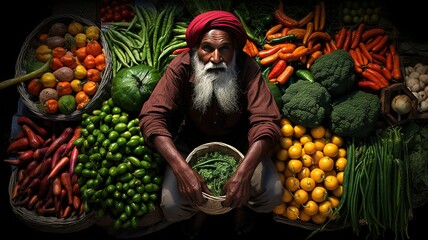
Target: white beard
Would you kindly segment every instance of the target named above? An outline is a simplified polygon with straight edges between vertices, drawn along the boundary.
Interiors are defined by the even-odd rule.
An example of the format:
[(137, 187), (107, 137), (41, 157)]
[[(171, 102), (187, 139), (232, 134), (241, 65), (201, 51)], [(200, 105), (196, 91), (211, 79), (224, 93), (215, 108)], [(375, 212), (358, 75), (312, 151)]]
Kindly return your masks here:
[(235, 53), (233, 59), (229, 65), (223, 62), (216, 64), (209, 62), (206, 64), (200, 61), (196, 53), (194, 53), (192, 57), (192, 63), (195, 73), (195, 80), (193, 98), (194, 108), (204, 113), (211, 103), (214, 96), (220, 108), (225, 113), (239, 112), (239, 106), (238, 102), (240, 89), (237, 83), (236, 58), (236, 54)]

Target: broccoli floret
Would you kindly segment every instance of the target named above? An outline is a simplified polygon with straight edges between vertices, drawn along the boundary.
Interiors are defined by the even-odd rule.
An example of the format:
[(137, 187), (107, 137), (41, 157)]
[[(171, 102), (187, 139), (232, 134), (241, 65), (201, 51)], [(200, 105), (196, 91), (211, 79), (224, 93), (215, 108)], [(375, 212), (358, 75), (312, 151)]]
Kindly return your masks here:
[(379, 96), (362, 90), (356, 90), (348, 94), (337, 99), (332, 102), (332, 109), (330, 118), (331, 130), (332, 133), (345, 137), (346, 136), (360, 138), (368, 137), (371, 132), (375, 129), (375, 124), (381, 113), (381, 101)]
[(331, 111), (330, 100), (330, 95), (325, 87), (318, 83), (304, 80), (299, 80), (292, 84), (287, 88), (282, 96), (283, 106), (282, 111), (283, 115), (292, 121), (293, 123), (302, 125), (311, 128), (322, 123), (327, 115), (328, 117)]
[(329, 54), (325, 54), (321, 56), (311, 65), (310, 70), (313, 75), (315, 81), (319, 83), (326, 88), (332, 97), (342, 95), (348, 93), (352, 90), (355, 85), (356, 81), (356, 76), (354, 70), (354, 63), (353, 59), (350, 54), (346, 51), (342, 49), (337, 49)]

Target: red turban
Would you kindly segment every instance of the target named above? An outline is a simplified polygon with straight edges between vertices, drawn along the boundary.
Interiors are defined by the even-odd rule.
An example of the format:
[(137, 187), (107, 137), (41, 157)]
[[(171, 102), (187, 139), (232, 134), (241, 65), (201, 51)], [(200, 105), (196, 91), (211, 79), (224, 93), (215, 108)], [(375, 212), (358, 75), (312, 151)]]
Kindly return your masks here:
[(186, 33), (186, 41), (189, 48), (192, 48), (197, 45), (200, 40), (201, 36), (209, 30), (214, 29), (223, 29), (233, 34), (233, 39), (236, 39), (237, 47), (238, 49), (242, 49), (246, 42), (247, 36), (246, 32), (238, 18), (232, 13), (227, 11), (216, 10), (212, 10), (200, 14), (193, 19), (188, 26)]

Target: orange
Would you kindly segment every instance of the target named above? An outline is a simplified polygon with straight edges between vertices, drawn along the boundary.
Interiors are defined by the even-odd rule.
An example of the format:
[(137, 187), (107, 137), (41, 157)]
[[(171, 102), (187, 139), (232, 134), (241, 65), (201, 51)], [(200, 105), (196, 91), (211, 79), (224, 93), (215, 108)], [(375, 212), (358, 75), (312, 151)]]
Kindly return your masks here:
[(312, 200), (308, 200), (303, 206), (303, 213), (304, 211), (307, 215), (312, 216), (318, 213), (318, 203)]
[(306, 177), (310, 177), (310, 172), (311, 170), (307, 167), (302, 167), (302, 170), (297, 173), (297, 178), (300, 180)]
[(300, 212), (298, 207), (294, 206), (288, 206), (286, 210), (286, 217), (290, 220), (297, 220), (299, 216), (299, 214)]
[(295, 125), (293, 129), (294, 129), (294, 135), (292, 135), (296, 138), (301, 138), (306, 132), (306, 127), (305, 127), (302, 125), (296, 124), (298, 125)]
[(312, 222), (316, 224), (322, 224), (327, 220), (327, 216), (322, 215), (318, 213), (312, 216), (311, 217)]
[(340, 148), (343, 144), (343, 140), (344, 141), (342, 137), (337, 135), (334, 135), (330, 138), (330, 142), (336, 145)]
[(295, 144), (291, 146), (288, 150), (288, 157), (292, 159), (299, 159), (302, 155), (302, 146), (297, 144)]
[(335, 167), (336, 171), (341, 172), (339, 171), (344, 171), (346, 167), (347, 163), (347, 159), (343, 157), (339, 157), (335, 162)]
[(294, 191), (293, 197), (294, 201), (298, 204), (303, 204), (307, 202), (309, 198), (308, 192), (302, 189), (298, 189), (295, 193)]
[(284, 124), (281, 128), (281, 132), (284, 137), (292, 137), (294, 133), (294, 129), (292, 125), (288, 123)]
[(317, 138), (312, 142), (314, 142), (317, 150), (322, 151), (323, 151), (324, 147), (326, 144), (326, 143), (325, 139), (321, 138)]
[(291, 172), (295, 174), (299, 172), (303, 169), (303, 164), (300, 160), (296, 159), (290, 159), (287, 164), (287, 169)]
[(331, 195), (327, 197), (327, 201), (328, 201), (332, 204), (332, 208), (337, 208), (339, 205), (340, 201), (338, 197), (334, 196), (331, 196)]
[(278, 150), (275, 155), (278, 160), (283, 161), (287, 160), (288, 158), (288, 150), (282, 148)]
[(312, 219), (311, 218), (309, 215), (302, 211), (300, 211), (299, 220), (306, 222), (308, 222)]
[(319, 168), (326, 172), (329, 171), (333, 170), (334, 166), (334, 161), (331, 157), (327, 156), (325, 156), (321, 158), (318, 163)]
[(331, 216), (333, 212), (332, 203), (326, 200), (318, 204), (318, 213), (324, 216), (329, 217)]
[(313, 163), (314, 165), (314, 161), (311, 155), (305, 154), (303, 156), (302, 154), (301, 160), (303, 164), (304, 167), (310, 167)]
[(291, 138), (289, 137), (284, 137), (280, 139), (280, 145), (283, 149), (287, 149), (291, 146), (292, 146), (293, 143)]
[(343, 172), (338, 172), (336, 175), (337, 180), (338, 178), (339, 184), (343, 185), (341, 184), (343, 184), (344, 176), (344, 172), (342, 171)]
[(284, 203), (288, 203), (292, 201), (293, 200), (293, 196), (291, 192), (287, 189), (285, 188), (283, 189), (282, 200)]
[(306, 133), (299, 139), (299, 140), (302, 145), (303, 145), (308, 142), (312, 142), (312, 136), (310, 134)]
[(285, 170), (286, 166), (285, 167), (285, 162), (280, 160), (275, 160), (275, 162), (274, 162), (277, 172), (283, 172)]
[(318, 168), (314, 168), (314, 170), (313, 168), (310, 174), (311, 178), (317, 183), (319, 183), (323, 182), (325, 177), (325, 173), (322, 169)]
[(285, 180), (285, 187), (292, 192), (294, 192), (298, 190), (300, 186), (300, 181), (295, 177), (287, 177)]
[(323, 125), (319, 125), (317, 126), (316, 126), (310, 129), (310, 132), (313, 138), (323, 138), (325, 134), (326, 130)]
[(284, 215), (286, 213), (286, 209), (287, 207), (285, 203), (282, 203), (274, 207), (272, 211), (274, 211), (272, 212), (278, 215)]
[(323, 156), (324, 158), (324, 153), (322, 151), (318, 150), (313, 154), (311, 155), (313, 159), (313, 164), (314, 164), (318, 165), (319, 161)]
[(311, 195), (311, 199), (318, 203), (322, 202), (326, 200), (328, 195), (328, 192), (326, 188), (321, 186), (317, 186), (312, 190)]
[(338, 157), (346, 157), (347, 154), (346, 149), (342, 148), (339, 148), (338, 153)]
[(328, 176), (326, 176), (323, 183), (325, 188), (329, 190), (334, 190), (340, 186), (338, 185), (340, 185), (338, 180), (336, 176), (330, 175)]
[(308, 142), (306, 142), (303, 146), (304, 151), (305, 149), (305, 153), (310, 155), (316, 152), (317, 150), (314, 142), (310, 141)]
[(300, 185), (301, 189), (302, 189), (308, 192), (312, 191), (316, 186), (315, 180), (310, 177), (305, 177), (300, 180)]
[(337, 156), (338, 155), (338, 151), (339, 149), (337, 145), (333, 143), (328, 143), (323, 147), (323, 151), (324, 155), (331, 157), (332, 157), (332, 158)]
[(283, 126), (286, 124), (292, 124), (290, 120), (285, 118), (282, 118), (280, 122), (280, 125)]
[(330, 192), (335, 196), (340, 198), (342, 196), (343, 192), (343, 185), (340, 185), (335, 189)]

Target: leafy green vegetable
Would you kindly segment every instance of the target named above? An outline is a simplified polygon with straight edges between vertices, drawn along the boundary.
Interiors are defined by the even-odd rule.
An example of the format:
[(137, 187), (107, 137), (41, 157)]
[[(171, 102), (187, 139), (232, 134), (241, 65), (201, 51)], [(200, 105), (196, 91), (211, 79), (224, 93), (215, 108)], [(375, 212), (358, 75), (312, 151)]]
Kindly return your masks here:
[(211, 191), (214, 196), (221, 196), (223, 188), (228, 179), (232, 176), (238, 166), (238, 162), (231, 156), (226, 154), (222, 154), (216, 151), (205, 154), (198, 158), (192, 167), (194, 169), (206, 180), (207, 186)]

